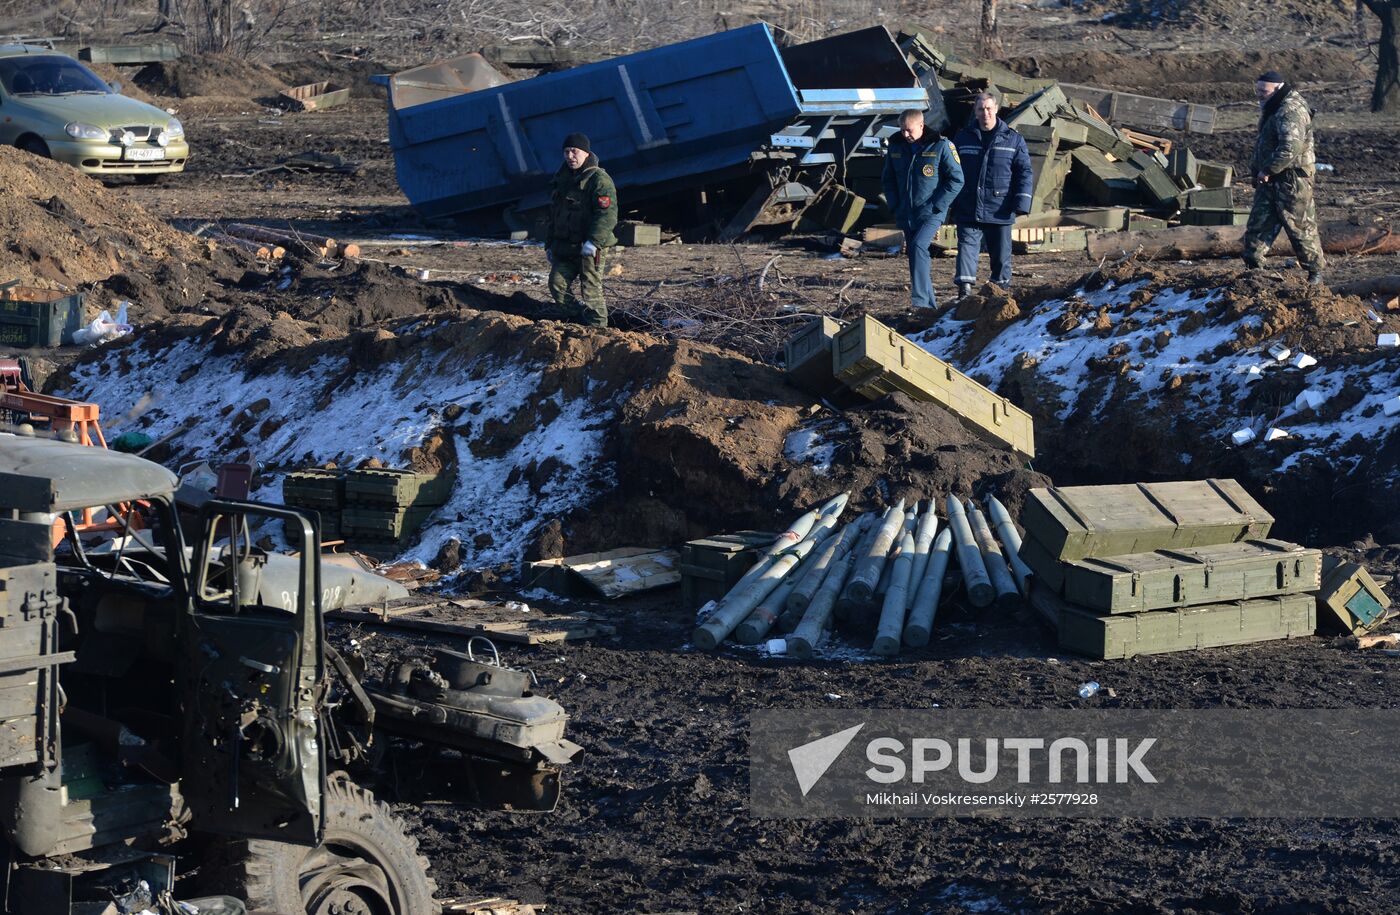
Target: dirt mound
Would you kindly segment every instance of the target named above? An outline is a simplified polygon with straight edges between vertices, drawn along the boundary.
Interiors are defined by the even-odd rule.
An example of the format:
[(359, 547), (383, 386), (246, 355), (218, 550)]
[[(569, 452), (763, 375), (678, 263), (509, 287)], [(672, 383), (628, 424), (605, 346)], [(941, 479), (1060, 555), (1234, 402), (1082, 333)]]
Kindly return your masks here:
[(852, 490), (854, 510), (922, 496), (997, 491), (1016, 507), (1026, 487), (1043, 481), (1010, 453), (978, 440), (942, 409), (897, 396), (835, 416), (823, 414), (776, 369), (715, 347), (637, 333), (599, 332), (496, 313), (465, 312), (450, 319), (415, 318), (348, 335), (255, 306), (243, 306), (218, 319), (185, 318), (156, 327), (80, 362), (56, 387), (121, 414), (150, 392), (156, 399), (136, 423), (153, 438), (175, 433), (158, 457), (172, 466), (199, 452), (256, 460), (268, 468), (273, 501), (280, 472), (329, 461), (348, 466), (373, 458), (393, 466), (429, 461), (455, 465), (456, 483), (451, 500), (430, 519), (409, 556), (429, 562), (450, 539), (462, 543), (467, 568), (517, 563), (524, 556), (555, 556), (627, 545), (672, 544), (719, 530), (770, 528), (837, 492)]
[(197, 264), (212, 257), (208, 247), (193, 237), (177, 231), (71, 167), (7, 147), (0, 147), (0, 236), (6, 241), (0, 255), (0, 276), (40, 285), (74, 287), (108, 278), (113, 275), (147, 272), (164, 263)]
[(1127, 28), (1152, 28), (1162, 26), (1190, 28), (1206, 27), (1213, 28), (1251, 27), (1258, 28), (1274, 21), (1286, 21), (1299, 26), (1323, 29), (1343, 28), (1351, 22), (1354, 5), (1350, 0), (1239, 0), (1091, 0), (1082, 4), (1084, 10), (1100, 14), (1105, 24)]
[(98, 63), (88, 63), (87, 66), (106, 82), (110, 85), (119, 84), (121, 95), (158, 107), (164, 107), (159, 100), (142, 89), (134, 80), (135, 71), (125, 71), (114, 65)]
[(251, 100), (274, 95), (288, 85), (270, 67), (240, 58), (220, 55), (206, 55), (172, 61), (149, 64), (136, 73), (134, 82), (148, 92), (162, 96), (184, 98), (200, 97)]
[(1028, 76), (1059, 79), (1066, 82), (1106, 86), (1197, 99), (1204, 94), (1214, 97), (1223, 90), (1228, 97), (1247, 102), (1253, 99), (1252, 81), (1260, 72), (1277, 68), (1301, 88), (1313, 83), (1348, 83), (1367, 80), (1370, 75), (1370, 57), (1356, 49), (1326, 47), (1290, 49), (1286, 51), (1224, 50), (1205, 52), (1157, 52), (1141, 55), (1094, 50), (1013, 58), (1006, 63), (1014, 70)]

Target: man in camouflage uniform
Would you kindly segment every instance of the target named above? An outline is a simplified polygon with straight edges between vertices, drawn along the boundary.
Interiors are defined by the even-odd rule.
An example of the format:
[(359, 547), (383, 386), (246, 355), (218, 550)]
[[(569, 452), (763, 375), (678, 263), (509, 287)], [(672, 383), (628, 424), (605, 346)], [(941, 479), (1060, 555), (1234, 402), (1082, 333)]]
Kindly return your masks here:
[(1300, 263), (1307, 271), (1309, 284), (1322, 284), (1325, 264), (1317, 223), (1314, 193), (1316, 163), (1311, 113), (1306, 101), (1276, 71), (1268, 71), (1256, 81), (1256, 91), (1261, 107), (1259, 131), (1252, 162), (1255, 196), (1244, 239), (1243, 259), (1250, 270), (1260, 268), (1280, 229), (1286, 232)]
[[(581, 133), (572, 133), (564, 139), (564, 162), (554, 176), (546, 248), (551, 265), (548, 287), (555, 303), (567, 309), (581, 323), (599, 327), (608, 327), (608, 315), (603, 296), (604, 251), (617, 243), (613, 231), (618, 221), (616, 190), (613, 181), (591, 151), (589, 138)], [(575, 298), (569, 287), (577, 278), (581, 294)]]

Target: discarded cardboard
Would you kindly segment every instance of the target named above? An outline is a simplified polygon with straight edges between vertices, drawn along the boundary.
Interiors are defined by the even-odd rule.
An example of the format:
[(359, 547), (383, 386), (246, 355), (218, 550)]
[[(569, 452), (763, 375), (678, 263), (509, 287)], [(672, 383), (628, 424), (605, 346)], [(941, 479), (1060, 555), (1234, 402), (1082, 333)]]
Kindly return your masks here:
[(1029, 414), (869, 315), (837, 332), (834, 343), (834, 375), (849, 388), (872, 400), (898, 390), (918, 400), (940, 404), (955, 414), (969, 427), (1029, 458), (1035, 455), (1033, 422)]
[(615, 634), (615, 627), (584, 615), (558, 616), (534, 614), (515, 620), (448, 620), (420, 617), (421, 609), (402, 616), (388, 616), (376, 612), (356, 610), (337, 610), (324, 613), (326, 618), (377, 627), (460, 637), (486, 636), (494, 641), (523, 645), (537, 645), (579, 640)]
[(321, 110), (342, 105), (350, 100), (350, 89), (327, 81), (323, 81), (289, 88), (281, 91), (279, 95), (284, 105), (294, 110), (307, 111)]
[(593, 593), (612, 599), (680, 583), (679, 555), (675, 550), (648, 548), (620, 548), (614, 550), (525, 563), (522, 576), (523, 587), (540, 587), (565, 597), (579, 597)]

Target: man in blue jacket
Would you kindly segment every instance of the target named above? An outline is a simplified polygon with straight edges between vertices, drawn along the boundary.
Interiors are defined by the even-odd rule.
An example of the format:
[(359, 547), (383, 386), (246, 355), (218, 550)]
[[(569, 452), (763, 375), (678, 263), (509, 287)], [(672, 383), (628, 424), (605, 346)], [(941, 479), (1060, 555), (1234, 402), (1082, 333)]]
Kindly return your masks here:
[(976, 282), (979, 256), (984, 248), (990, 256), (992, 281), (1003, 287), (1009, 287), (1011, 279), (1011, 228), (1017, 216), (1029, 213), (1032, 205), (1033, 171), (1028, 151), (1024, 138), (998, 117), (999, 104), (992, 94), (984, 92), (975, 96), (972, 122), (956, 134), (954, 142), (967, 180), (951, 208), (951, 218), (958, 228), (958, 249), (956, 279), (960, 296), (968, 295)]
[(917, 307), (934, 307), (935, 299), (931, 275), (930, 247), (939, 229), (945, 221), (948, 208), (963, 185), (963, 174), (956, 151), (947, 139), (925, 129), (924, 114), (911, 108), (900, 115), (900, 132), (889, 139), (882, 177), (885, 199), (906, 239), (906, 248), (910, 269), (912, 306)]

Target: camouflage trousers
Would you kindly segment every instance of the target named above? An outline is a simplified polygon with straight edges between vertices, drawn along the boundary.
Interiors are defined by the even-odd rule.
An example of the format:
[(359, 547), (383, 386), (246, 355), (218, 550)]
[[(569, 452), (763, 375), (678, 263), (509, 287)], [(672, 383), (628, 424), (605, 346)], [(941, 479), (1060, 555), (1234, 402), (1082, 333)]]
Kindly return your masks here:
[[(556, 250), (552, 252), (552, 267), (548, 282), (548, 287), (554, 302), (575, 315), (581, 323), (599, 327), (608, 327), (608, 312), (603, 296), (604, 250), (600, 249), (593, 257), (584, 257), (575, 248), (570, 254)], [(580, 294), (575, 296), (570, 288), (577, 279)]]
[(1321, 273), (1326, 266), (1318, 228), (1312, 181), (1291, 169), (1271, 178), (1270, 182), (1256, 189), (1255, 195), (1244, 238), (1243, 259), (1248, 266), (1259, 267), (1270, 250), (1280, 230), (1287, 234), (1300, 264), (1310, 273)]

